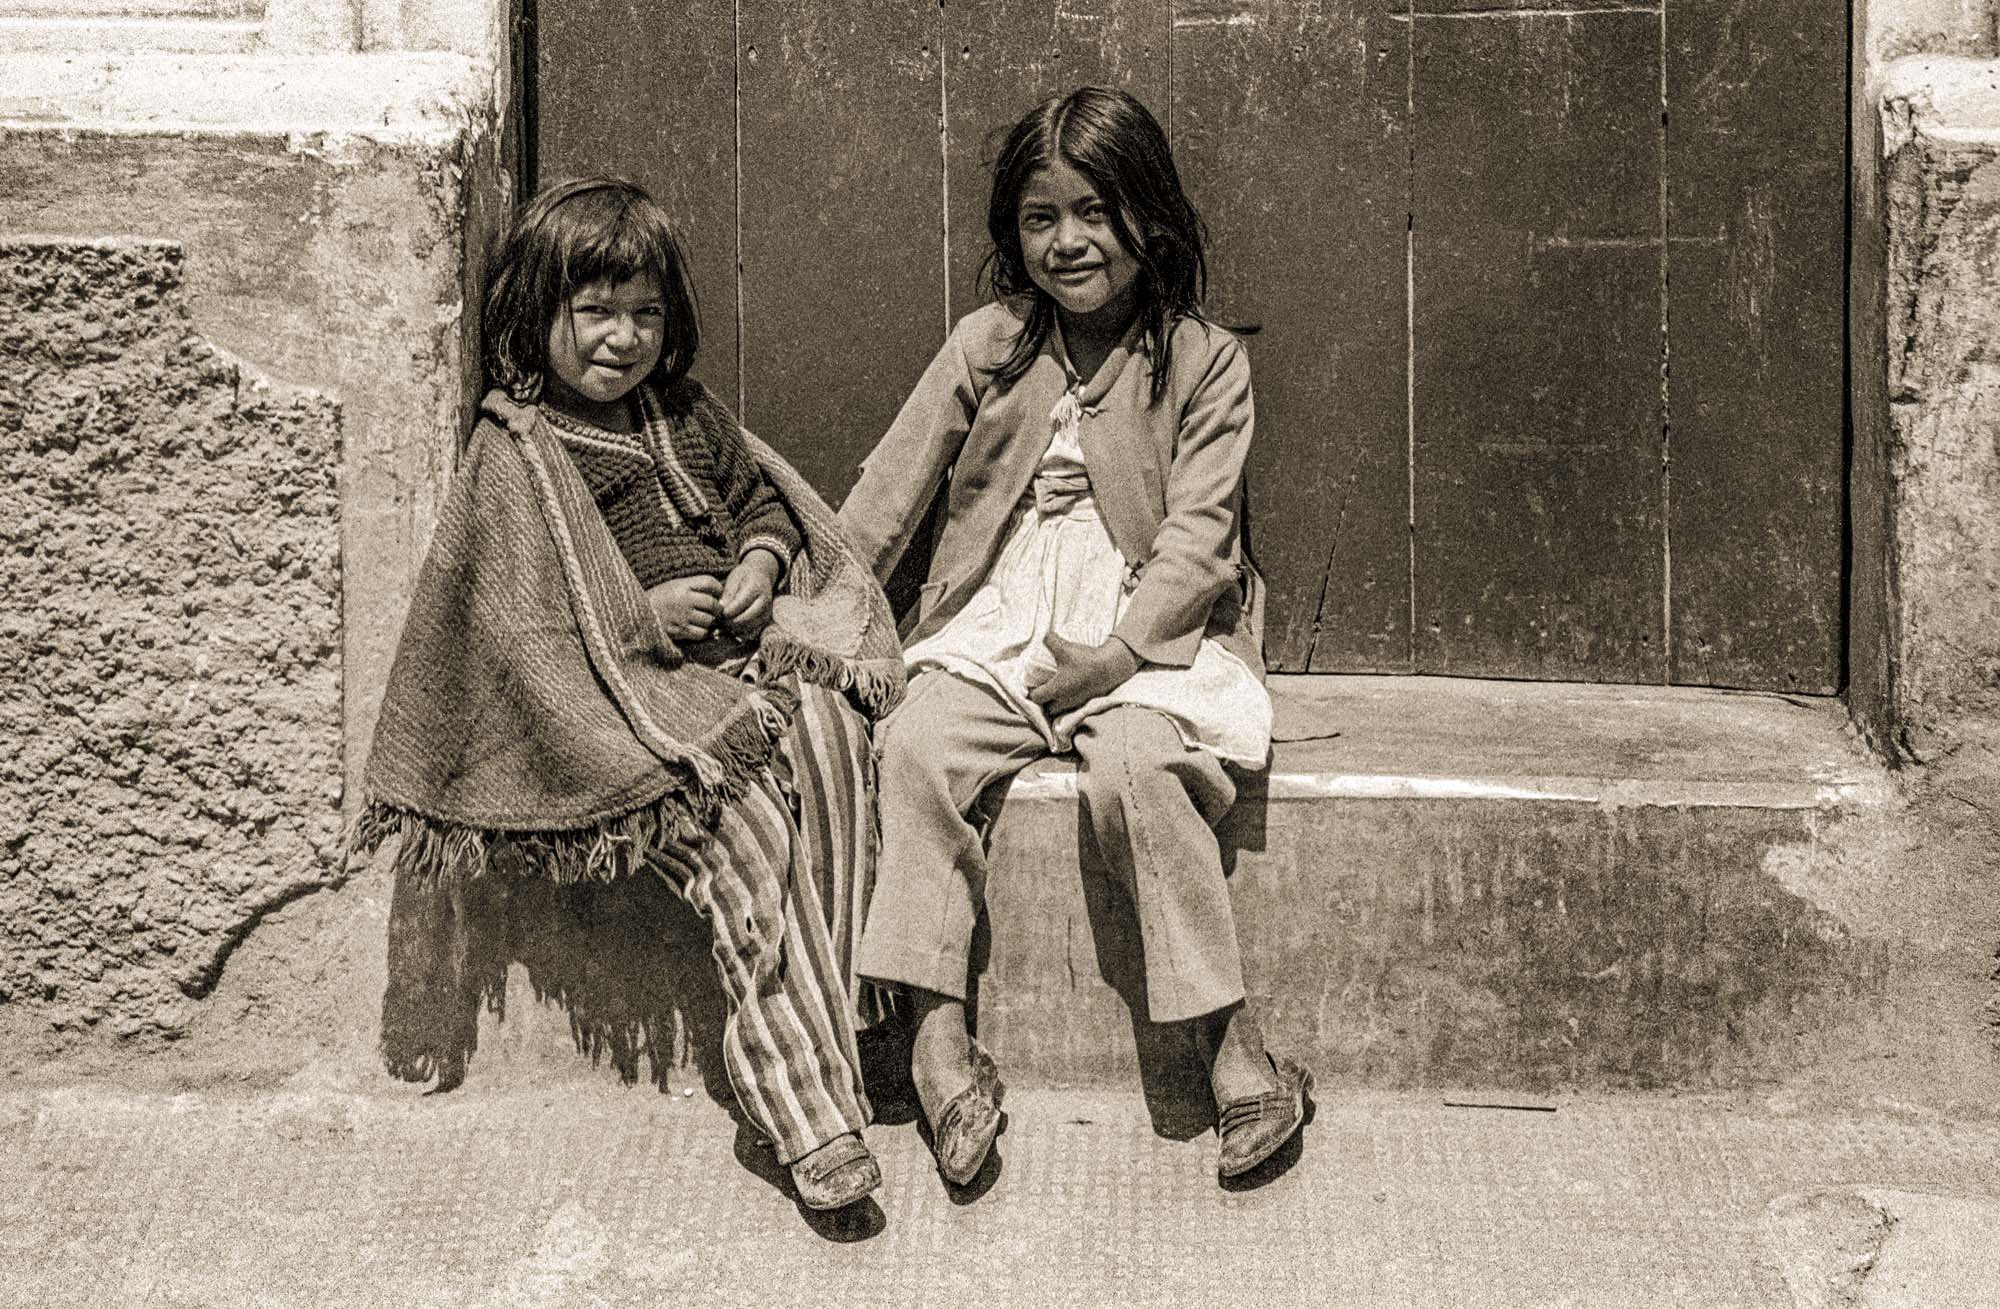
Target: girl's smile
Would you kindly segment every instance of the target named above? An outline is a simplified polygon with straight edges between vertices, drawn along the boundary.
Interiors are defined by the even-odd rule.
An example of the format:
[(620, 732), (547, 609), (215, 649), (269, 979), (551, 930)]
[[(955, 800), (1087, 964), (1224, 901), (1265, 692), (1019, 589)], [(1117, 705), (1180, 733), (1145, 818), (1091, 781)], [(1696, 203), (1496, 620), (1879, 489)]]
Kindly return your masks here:
[(547, 352), (551, 374), (547, 399), (572, 416), (607, 427), (623, 426), (630, 421), (622, 400), (647, 377), (662, 356), (665, 333), (665, 305), (659, 282), (650, 273), (644, 273), (621, 282), (597, 281), (579, 288), (551, 320)]
[(1132, 315), (1137, 303), (1138, 261), (1119, 239), (1111, 221), (1111, 210), (1092, 183), (1072, 166), (1059, 160), (1033, 173), (1023, 191), (1017, 222), (1024, 264), (1032, 282), (1054, 300), (1074, 326), (1100, 326), (1115, 335)]

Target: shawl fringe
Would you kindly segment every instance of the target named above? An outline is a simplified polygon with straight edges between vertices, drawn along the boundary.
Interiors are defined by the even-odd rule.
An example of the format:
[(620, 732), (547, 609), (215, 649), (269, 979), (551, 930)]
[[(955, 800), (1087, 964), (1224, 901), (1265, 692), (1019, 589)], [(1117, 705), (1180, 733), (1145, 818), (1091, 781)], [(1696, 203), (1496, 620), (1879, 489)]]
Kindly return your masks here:
[(800, 639), (775, 626), (768, 628), (760, 643), (759, 653), (765, 677), (773, 679), (795, 674), (801, 681), (849, 694), (871, 720), (886, 715), (902, 697), (906, 684), (906, 669), (900, 656), (886, 660), (846, 659)]
[(522, 871), (564, 885), (592, 882), (613, 882), (640, 872), (647, 852), (660, 839), (694, 841), (704, 830), (684, 795), (670, 793), (627, 813), (575, 831), (515, 833), (468, 827), (438, 820), (379, 801), (370, 801), (356, 825), (355, 848), (372, 855), (394, 837), (399, 843), (389, 868), (395, 877), (411, 877), (425, 887), (438, 888), (484, 877), (494, 872), (504, 851), (519, 856)]
[(346, 839), (349, 851), (372, 857), (393, 838), (400, 840), (390, 867), (394, 876), (412, 876), (425, 886), (436, 887), (483, 877), (495, 871), (496, 857), (506, 851), (518, 856), (521, 871), (562, 884), (615, 881), (640, 872), (647, 852), (658, 843), (695, 844), (710, 835), (725, 808), (739, 797), (746, 782), (764, 766), (789, 727), (796, 701), (781, 691), (774, 697), (760, 691), (722, 730), (703, 743), (704, 755), (686, 759), (677, 782), (648, 802), (581, 827), (568, 829), (513, 829), (474, 826), (437, 818), (376, 796), (368, 796)]

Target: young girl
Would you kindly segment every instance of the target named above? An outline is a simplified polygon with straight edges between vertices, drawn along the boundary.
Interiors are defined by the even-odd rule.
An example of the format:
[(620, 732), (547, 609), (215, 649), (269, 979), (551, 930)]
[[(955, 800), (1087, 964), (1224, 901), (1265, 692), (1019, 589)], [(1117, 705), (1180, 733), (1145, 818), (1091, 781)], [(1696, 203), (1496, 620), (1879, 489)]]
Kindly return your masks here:
[(1235, 930), (1213, 825), (1235, 798), (1224, 764), (1265, 765), (1272, 709), (1262, 684), (1260, 582), (1240, 551), (1241, 474), (1253, 427), (1248, 360), (1237, 339), (1197, 315), (1205, 284), (1204, 227), (1182, 190), (1163, 132), (1141, 103), (1119, 91), (1088, 87), (1046, 101), (1013, 127), (995, 164), (987, 271), (999, 300), (961, 320), (871, 457), (840, 515), (879, 577), (886, 577), (941, 486), (947, 512), (907, 635), (906, 660), (915, 676), (905, 703), (879, 727), (880, 865), (857, 966), (861, 975), (910, 988), (917, 1022), (911, 1070), (943, 1176), (962, 1185), (977, 1173), (999, 1128), (1000, 1079), (965, 1025), (969, 944), (985, 885), (982, 840), (965, 815), (985, 788), (1042, 755), (1073, 750), (1080, 756), (1082, 800), (1102, 854), (1134, 896), (1144, 941), (1148, 1006), (1153, 1021), (1196, 1020), (1219, 1114), (1220, 1174), (1234, 1177), (1267, 1158), (1302, 1124), (1309, 1074), (1269, 1058), (1247, 1013)]
[(495, 262), (484, 306), (489, 393), (420, 574), (373, 743), (360, 841), (366, 849), (399, 835), (398, 867), (444, 878), (480, 874), (503, 852), (560, 881), (620, 877), (646, 867), (669, 881), (709, 923), (725, 1001), (724, 1062), (744, 1114), (774, 1143), (806, 1206), (826, 1210), (854, 1202), (879, 1186), (879, 1169), (858, 1134), (869, 1118), (842, 966), (818, 895), (824, 888), (838, 929), (858, 894), (866, 841), (865, 733), (829, 688), (846, 691), (872, 717), (899, 698), (904, 676), (887, 601), (808, 485), (687, 374), (698, 340), (683, 254), (660, 208), (634, 183), (601, 177), (549, 188), (522, 211)]

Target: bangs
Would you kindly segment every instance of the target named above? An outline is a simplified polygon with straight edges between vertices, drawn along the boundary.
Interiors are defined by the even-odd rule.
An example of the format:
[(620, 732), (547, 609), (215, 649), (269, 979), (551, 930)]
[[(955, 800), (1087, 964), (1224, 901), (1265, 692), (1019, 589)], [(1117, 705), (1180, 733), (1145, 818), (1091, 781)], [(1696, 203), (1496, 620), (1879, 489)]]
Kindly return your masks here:
[(599, 192), (572, 200), (575, 222), (559, 225), (569, 230), (554, 234), (560, 246), (561, 294), (565, 299), (580, 288), (599, 281), (619, 283), (648, 274), (667, 292), (672, 270), (679, 266), (676, 242), (656, 206), (632, 204), (630, 196), (614, 192)]
[(638, 184), (622, 178), (599, 176), (553, 185), (536, 196), (517, 217), (497, 254), (484, 303), (482, 321), (489, 384), (502, 387), (518, 399), (536, 394), (546, 361), (546, 339), (552, 322), (579, 289), (602, 280), (616, 285), (645, 274), (656, 281), (666, 313), (665, 347), (650, 379), (658, 386), (677, 382), (693, 363), (699, 342), (698, 309), (688, 275), (686, 255), (663, 210)]

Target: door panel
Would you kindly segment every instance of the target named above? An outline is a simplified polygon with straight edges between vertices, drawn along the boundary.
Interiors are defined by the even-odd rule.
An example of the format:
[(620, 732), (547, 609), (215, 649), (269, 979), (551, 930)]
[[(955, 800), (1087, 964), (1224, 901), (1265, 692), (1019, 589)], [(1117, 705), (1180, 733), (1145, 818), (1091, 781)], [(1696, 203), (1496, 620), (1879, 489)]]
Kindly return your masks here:
[(1662, 643), (1661, 131), (1658, 17), (1648, 14), (1609, 12), (1572, 17), (1535, 14), (1416, 22), (1412, 104), (1414, 243), (1416, 665), (1422, 673), (1657, 682), (1664, 674)]
[(1158, 113), (1164, 112), (1168, 82), (1169, 12), (1156, 0), (1099, 0), (1083, 15), (1062, 0), (988, 0), (977, 5), (947, 4), (944, 8), (946, 158), (949, 172), (950, 320), (954, 322), (982, 304), (975, 280), (989, 245), (987, 216), (992, 164), (1009, 126), (1043, 98), (1082, 83), (1103, 83), (1126, 87)]
[(783, 452), (836, 505), (856, 478), (859, 461), (887, 426), (940, 342), (944, 314), (943, 171), (938, 141), (939, 15), (936, 7), (895, 0), (846, 0), (838, 6), (803, 5), (787, 0), (741, 0), (740, 19), (743, 420)]
[(1259, 423), (1250, 462), (1251, 543), (1270, 583), (1268, 662), (1277, 670), (1415, 672), (1833, 690), (1841, 679), (1847, 15), (1816, 0), (1375, 0), (994, 0), (978, 5), (917, 0), (704, 0), (668, 6), (579, 0), (540, 7), (533, 137), (543, 179), (604, 167), (640, 177), (684, 224), (703, 310), (702, 375), (837, 502), (952, 322), (974, 308), (997, 133), (1047, 93), (1094, 80), (1133, 89), (1167, 125), (1185, 181), (1215, 233), (1209, 311), (1218, 321), (1249, 326)]
[(1673, 565), (1670, 681), (1832, 693), (1840, 681), (1843, 450), (1826, 435), (1842, 429), (1844, 306), (1841, 253), (1845, 240), (1845, 20), (1837, 7), (1752, 0), (1677, 0), (1667, 9), (1670, 278), (1670, 557)]
[[(698, 301), (702, 343), (694, 373), (730, 405), (738, 404), (736, 271), (736, 170), (734, 0), (698, 0), (661, 7), (634, 0), (577, 0), (541, 6), (537, 15), (535, 151), (539, 185), (602, 171), (628, 176), (650, 189), (679, 224)], [(605, 32), (643, 32), (637, 41), (606, 41)]]
[(1176, 5), (1172, 126), (1178, 167), (1213, 233), (1210, 312), (1219, 322), (1259, 326), (1249, 343), (1256, 389), (1257, 426), (1250, 464), (1252, 549), (1268, 584), (1267, 651), (1274, 668), (1409, 672), (1406, 248), (1408, 230), (1407, 25), (1370, 6), (1289, 0), (1262, 7), (1259, 24), (1231, 22), (1234, 5)]

